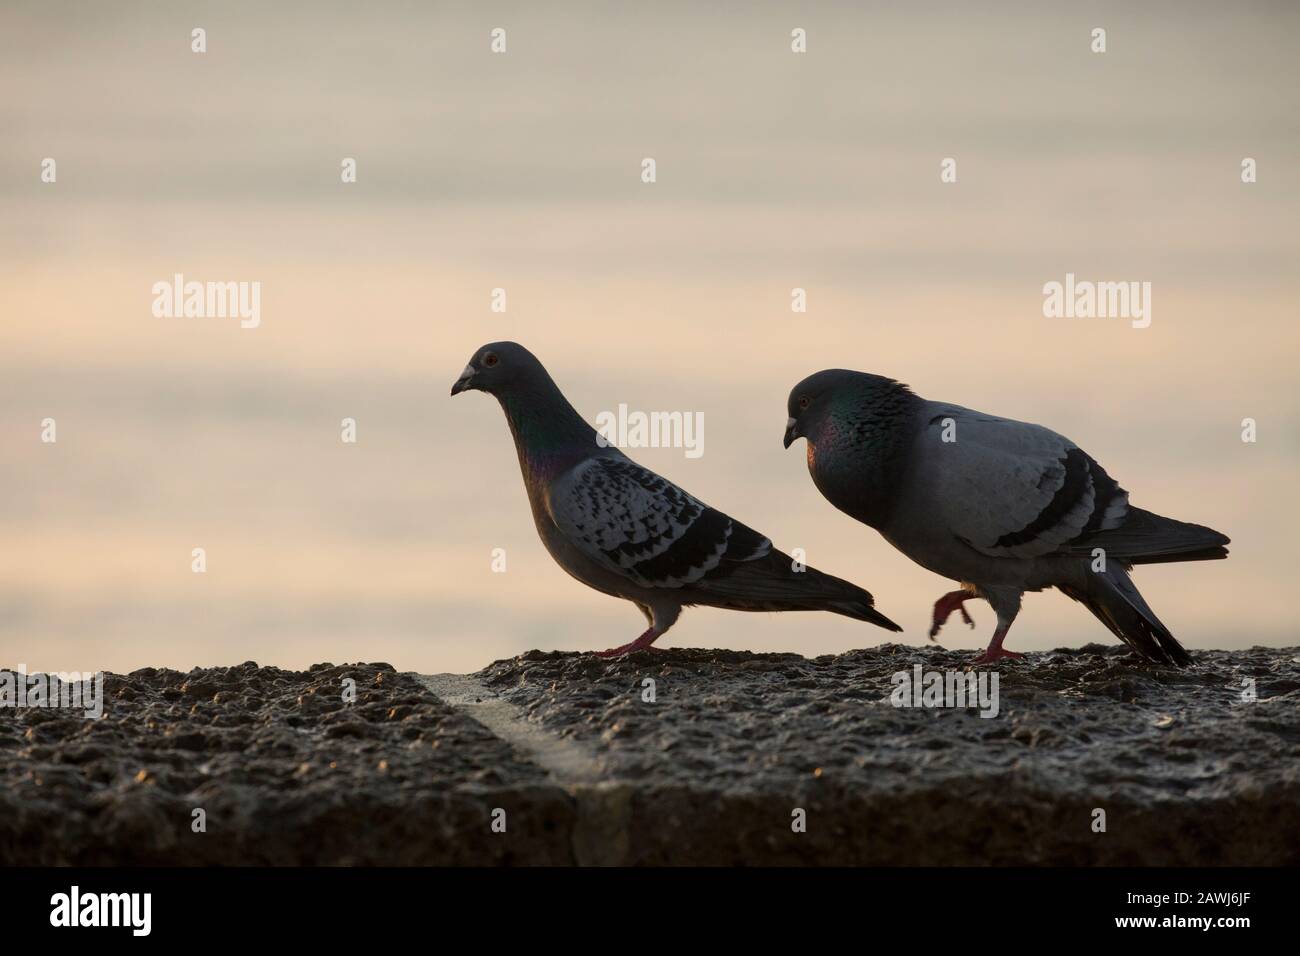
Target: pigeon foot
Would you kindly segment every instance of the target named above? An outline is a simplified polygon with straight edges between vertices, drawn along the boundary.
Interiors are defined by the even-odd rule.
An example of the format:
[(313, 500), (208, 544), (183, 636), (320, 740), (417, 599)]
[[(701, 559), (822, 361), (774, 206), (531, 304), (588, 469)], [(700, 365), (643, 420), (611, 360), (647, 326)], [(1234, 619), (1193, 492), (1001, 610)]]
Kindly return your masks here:
[(635, 640), (624, 645), (595, 653), (597, 657), (612, 658), (642, 650), (651, 649), (654, 641), (661, 635), (652, 628), (642, 634)]
[(933, 609), (932, 626), (929, 632), (930, 639), (934, 640), (947, 620), (954, 610), (959, 611), (963, 620), (969, 627), (974, 628), (976, 624), (964, 607), (964, 602), (977, 596), (963, 590), (957, 590), (946, 594), (936, 601)]
[(979, 657), (971, 661), (970, 667), (993, 663), (1001, 659), (1019, 659), (1025, 656), (1021, 653), (1013, 652), (1003, 649), (1002, 644), (1009, 630), (1010, 622), (999, 624), (986, 651)]
[(1002, 658), (1012, 659), (1020, 659), (1024, 657), (1024, 654), (1005, 650), (1000, 647), (991, 646), (981, 655), (971, 661), (971, 667), (986, 664), (991, 664)]

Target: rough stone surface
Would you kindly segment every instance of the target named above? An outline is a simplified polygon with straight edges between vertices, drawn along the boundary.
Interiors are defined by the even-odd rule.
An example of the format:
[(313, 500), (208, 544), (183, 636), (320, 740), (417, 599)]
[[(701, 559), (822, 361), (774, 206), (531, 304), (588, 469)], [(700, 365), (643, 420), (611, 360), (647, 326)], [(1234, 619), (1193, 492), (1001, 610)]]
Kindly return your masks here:
[[(1093, 646), (1030, 656), (1000, 669), (1000, 714), (987, 720), (972, 709), (904, 709), (891, 706), (892, 675), (920, 663), (926, 670), (960, 670), (970, 653), (887, 645), (819, 659), (725, 651), (650, 651), (611, 662), (579, 654), (528, 654), (487, 667), (482, 679), (539, 722), (599, 752), (610, 778), (632, 781), (631, 859), (640, 862), (919, 864), (1294, 864), (1300, 862), (1300, 648), (1198, 653), (1196, 666), (1182, 670), (1138, 664), (1124, 649)], [(807, 810), (807, 833), (791, 833), (791, 813), (796, 806)], [(641, 702), (644, 679), (654, 678), (656, 703)], [(1243, 677), (1255, 680), (1256, 702), (1243, 702)], [(1106, 812), (1106, 833), (1092, 832), (1095, 808)]]
[[(105, 679), (105, 716), (95, 721), (66, 716), (58, 710), (0, 709), (0, 865), (425, 864), (568, 863), (572, 799), (540, 770), (470, 719), (441, 704), (409, 675), (396, 673), (388, 664), (317, 665), (304, 673), (246, 664), (235, 667), (177, 671), (146, 669)], [(510, 805), (510, 839), (486, 840), (493, 806)], [(344, 679), (356, 680), (356, 703), (343, 703)], [(206, 833), (191, 830), (196, 807), (206, 811)]]
[[(488, 667), (474, 679), (520, 711), (530, 727), (560, 737), (590, 756), (598, 780), (567, 780), (547, 770), (545, 758), (502, 738), (385, 664), (317, 665), (305, 673), (243, 665), (180, 672), (148, 669), (106, 679), (106, 717), (87, 721), (56, 710), (0, 709), (0, 864), (1013, 864), (1300, 864), (1300, 652), (1298, 648), (1195, 653), (1196, 665), (1182, 671), (1139, 664), (1120, 649), (1095, 646), (1030, 656), (1000, 669), (999, 716), (985, 720), (972, 708), (900, 709), (889, 703), (896, 671), (962, 669), (969, 653), (886, 645), (833, 657), (699, 650), (649, 651), (611, 662), (588, 655), (532, 652)], [(206, 810), (207, 833), (192, 832), (193, 809)], [(507, 833), (490, 829), (495, 808), (507, 811)], [(791, 831), (794, 809), (806, 811), (806, 833)], [(356, 680), (356, 703), (343, 702), (344, 680)], [(1106, 811), (1106, 832), (1093, 832), (1094, 810)], [(1257, 700), (1242, 700), (1244, 678), (1253, 679)], [(644, 700), (647, 677), (654, 680), (654, 702)]]

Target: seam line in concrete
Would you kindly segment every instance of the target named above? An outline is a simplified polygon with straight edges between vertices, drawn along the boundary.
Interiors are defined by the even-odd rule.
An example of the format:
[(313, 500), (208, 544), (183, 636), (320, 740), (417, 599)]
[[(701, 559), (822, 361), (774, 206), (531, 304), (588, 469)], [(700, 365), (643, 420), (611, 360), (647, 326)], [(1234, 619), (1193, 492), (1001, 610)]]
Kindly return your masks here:
[(470, 676), (452, 674), (416, 675), (416, 679), (432, 693), (448, 705), (477, 721), (497, 736), (524, 752), (563, 786), (594, 783), (603, 778), (601, 762), (581, 745), (553, 734), (528, 719), (523, 710), (498, 696), (494, 691)]

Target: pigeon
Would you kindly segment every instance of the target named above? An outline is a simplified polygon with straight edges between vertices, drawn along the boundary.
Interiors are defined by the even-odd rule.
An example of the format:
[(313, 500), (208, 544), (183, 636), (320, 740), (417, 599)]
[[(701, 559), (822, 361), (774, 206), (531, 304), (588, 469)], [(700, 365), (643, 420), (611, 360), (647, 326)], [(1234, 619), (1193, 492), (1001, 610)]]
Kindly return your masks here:
[(451, 389), (451, 396), (470, 390), (486, 391), (499, 401), (512, 433), (533, 517), (543, 545), (566, 573), (594, 589), (635, 603), (650, 627), (633, 641), (601, 653), (606, 657), (647, 649), (676, 622), (684, 606), (702, 605), (745, 611), (825, 610), (900, 632), (901, 628), (873, 608), (873, 596), (864, 589), (796, 562), (775, 548), (768, 538), (702, 502), (668, 480), (634, 462), (606, 441), (575, 411), (537, 358), (517, 342), (497, 342), (479, 348)]
[(1189, 655), (1143, 599), (1128, 574), (1133, 565), (1226, 558), (1229, 539), (1218, 531), (1154, 514), (1129, 504), (1128, 493), (1090, 456), (1069, 439), (1047, 428), (920, 397), (895, 379), (834, 368), (813, 374), (795, 386), (788, 397), (785, 448), (801, 436), (807, 440), (807, 465), (816, 487), (833, 506), (879, 531), (886, 540), (921, 566), (962, 585), (934, 603), (931, 640), (955, 610), (974, 628), (963, 602), (978, 596), (990, 604), (998, 620), (990, 645), (975, 665), (1024, 656), (1001, 647), (1026, 592), (1054, 587), (1081, 603), (1136, 654), (1152, 662), (1177, 665), (1190, 664)]

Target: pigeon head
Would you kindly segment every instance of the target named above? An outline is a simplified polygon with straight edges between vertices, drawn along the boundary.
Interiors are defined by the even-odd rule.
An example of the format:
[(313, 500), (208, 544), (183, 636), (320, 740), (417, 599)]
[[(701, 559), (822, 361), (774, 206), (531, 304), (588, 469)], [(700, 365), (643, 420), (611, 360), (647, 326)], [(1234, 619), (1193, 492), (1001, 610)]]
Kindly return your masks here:
[(520, 344), (507, 341), (486, 344), (477, 350), (451, 389), (452, 397), (467, 390), (479, 390), (493, 395), (499, 399), (521, 391), (528, 391), (549, 380), (548, 374), (534, 355)]
[(496, 398), (504, 413), (514, 438), (526, 483), (530, 486), (547, 481), (589, 456), (619, 454), (617, 448), (599, 446), (596, 432), (582, 418), (567, 400), (542, 364), (529, 350), (514, 342), (503, 341), (487, 344), (477, 350), (451, 389), (452, 396), (468, 390), (484, 391)]
[(800, 382), (791, 390), (787, 404), (788, 419), (783, 444), (787, 449), (799, 436), (814, 441), (836, 406), (843, 404), (844, 396), (851, 393), (861, 373), (840, 369), (827, 369), (809, 376)]
[(883, 376), (842, 369), (827, 369), (808, 376), (791, 390), (787, 404), (788, 419), (783, 442), (787, 449), (798, 437), (804, 437), (813, 445), (829, 426), (871, 416), (875, 407), (883, 406), (891, 410), (899, 404), (899, 399), (912, 397), (905, 385)]

